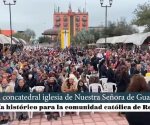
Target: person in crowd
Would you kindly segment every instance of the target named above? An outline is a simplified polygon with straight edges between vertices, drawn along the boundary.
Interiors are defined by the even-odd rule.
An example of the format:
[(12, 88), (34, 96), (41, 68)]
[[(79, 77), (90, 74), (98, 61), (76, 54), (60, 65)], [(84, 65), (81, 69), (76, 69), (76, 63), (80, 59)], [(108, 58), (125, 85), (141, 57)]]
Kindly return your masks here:
[(130, 78), (128, 72), (128, 68), (127, 67), (123, 65), (122, 67), (121, 65), (121, 69), (120, 67), (119, 71), (116, 72), (116, 80), (117, 88), (117, 92), (125, 92), (128, 87), (129, 81), (130, 83)]
[(139, 74), (145, 76), (146, 72), (142, 67), (140, 63), (139, 62), (136, 66), (136, 70), (135, 68), (134, 74)]
[[(91, 49), (79, 47), (77, 48), (73, 47), (62, 50), (59, 48), (52, 48), (46, 47), (38, 48), (26, 47), (20, 52), (15, 52), (11, 55), (9, 51), (3, 53), (3, 57), (0, 61), (0, 73), (1, 77), (0, 79), (0, 83), (8, 81), (8, 85), (2, 84), (1, 87), (1, 92), (5, 92), (5, 90), (9, 90), (17, 92), (29, 92), (29, 87), (40, 86), (44, 86), (46, 92), (59, 92), (58, 87), (63, 92), (80, 92), (84, 90), (88, 91), (88, 84), (85, 83), (99, 83), (99, 78), (108, 78), (108, 82), (115, 82), (118, 88), (118, 92), (125, 92), (128, 87), (130, 80), (134, 74), (141, 74), (145, 77), (145, 73), (150, 71), (149, 69), (150, 51), (138, 51), (132, 52), (131, 50), (127, 50), (121, 47), (116, 49), (115, 48), (111, 49), (107, 49), (107, 53), (101, 50)], [(92, 75), (91, 79), (86, 79), (88, 75)], [(51, 114), (48, 113), (47, 115), (49, 118)], [(98, 80), (96, 75), (100, 75), (99, 76)], [(4, 119), (1, 116), (0, 119)], [(13, 88), (15, 84), (15, 89)], [(51, 82), (54, 81), (54, 84)], [(22, 119), (21, 115), (20, 120)]]
[[(0, 85), (0, 93), (13, 93), (14, 92), (14, 88), (10, 85), (9, 86), (9, 82), (4, 76), (3, 78)], [(0, 112), (0, 117), (1, 121), (0, 119), (0, 124), (6, 124), (10, 121), (10, 117), (8, 112)]]
[(62, 84), (61, 89), (62, 92), (76, 92), (77, 90), (77, 83), (75, 81), (73, 76), (71, 76)]
[[(21, 93), (24, 92), (22, 93), (27, 92), (25, 93), (29, 92), (30, 92), (29, 86), (25, 83), (24, 79), (19, 79), (18, 82), (18, 84), (15, 88), (15, 93)], [(26, 121), (28, 118), (28, 113), (26, 112), (17, 112), (17, 118), (20, 122), (22, 120)]]
[(27, 79), (26, 80), (26, 84), (31, 88), (32, 88), (37, 85), (37, 82), (32, 73), (29, 73)]
[[(138, 74), (136, 75), (135, 75), (131, 78), (130, 83), (127, 89), (127, 92), (137, 92), (139, 93), (144, 92), (148, 92), (146, 93), (150, 92), (150, 89), (143, 76)], [(126, 113), (126, 118), (129, 124), (130, 125), (149, 125), (150, 119), (150, 112), (126, 112), (125, 115)]]
[(94, 68), (95, 71), (98, 71), (98, 66), (97, 66), (99, 62), (99, 60), (96, 55), (95, 53), (94, 55), (91, 59), (91, 64)]
[(89, 90), (87, 86), (85, 85), (84, 81), (80, 80), (78, 82), (77, 91), (80, 92), (89, 92)]
[(146, 77), (150, 77), (150, 64), (148, 64), (147, 69), (147, 73), (145, 75)]
[(107, 78), (108, 78), (107, 82), (110, 82), (115, 83), (115, 73), (113, 69), (113, 64), (108, 64)]
[(10, 77), (10, 80), (9, 85), (12, 86), (13, 90), (17, 84), (17, 73), (15, 72), (13, 72)]
[(102, 78), (107, 78), (107, 68), (105, 59), (104, 58), (100, 60), (99, 69), (99, 77)]
[(131, 60), (130, 59), (126, 59), (125, 65), (127, 66), (128, 70), (128, 74), (131, 78), (132, 77), (135, 71), (135, 63), (131, 63)]
[[(57, 82), (55, 77), (51, 77), (49, 78), (48, 79), (46, 85), (45, 83), (45, 88), (44, 92), (50, 93), (53, 92), (60, 92), (60, 87), (58, 83)], [(52, 119), (53, 117), (56, 121), (58, 117), (58, 113), (52, 112), (46, 112), (47, 118), (48, 121)]]
[[(43, 73), (40, 79), (37, 81), (35, 86), (44, 86), (46, 83), (48, 77), (46, 73)], [(35, 80), (36, 80), (36, 79), (35, 78)]]

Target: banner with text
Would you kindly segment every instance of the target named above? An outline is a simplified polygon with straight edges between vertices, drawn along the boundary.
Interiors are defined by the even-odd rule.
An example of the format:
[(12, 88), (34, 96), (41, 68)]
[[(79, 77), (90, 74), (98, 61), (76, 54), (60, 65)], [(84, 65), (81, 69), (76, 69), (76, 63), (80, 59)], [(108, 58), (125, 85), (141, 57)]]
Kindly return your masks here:
[(55, 112), (53, 111), (60, 112), (86, 112), (90, 111), (97, 112), (150, 112), (150, 94), (148, 93), (16, 93), (12, 94), (2, 93), (0, 95), (0, 112), (6, 111), (7, 112), (26, 112), (24, 111), (32, 112)]

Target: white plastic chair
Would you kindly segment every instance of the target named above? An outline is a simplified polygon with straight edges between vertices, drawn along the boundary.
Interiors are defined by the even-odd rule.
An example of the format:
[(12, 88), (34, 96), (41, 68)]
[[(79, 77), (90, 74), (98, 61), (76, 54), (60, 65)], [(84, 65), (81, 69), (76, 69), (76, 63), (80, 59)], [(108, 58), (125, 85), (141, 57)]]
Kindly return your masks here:
[[(104, 93), (105, 92), (117, 92), (117, 87), (116, 83), (112, 83), (111, 82), (103, 84)], [(115, 91), (114, 89), (115, 87)]]
[[(103, 92), (103, 90), (101, 84), (97, 83), (93, 83), (89, 85), (89, 92), (95, 93), (99, 93)], [(93, 110), (91, 113), (92, 114), (94, 114)]]
[[(34, 87), (33, 87), (31, 91), (34, 92), (34, 91), (37, 92), (43, 92), (45, 88), (44, 86), (36, 86)], [(29, 117), (29, 118), (33, 118), (33, 112), (30, 112)], [(60, 111), (59, 113), (59, 117), (62, 117), (62, 113)], [(45, 117), (47, 117), (46, 114)], [(44, 114), (45, 114), (45, 113), (44, 112)]]
[(89, 85), (89, 92), (98, 93), (103, 92), (103, 88), (102, 88), (101, 84), (97, 83), (93, 83)]
[(9, 113), (10, 117), (11, 120), (15, 120), (16, 118), (16, 112), (11, 112)]
[(102, 81), (102, 85), (106, 83), (107, 83), (108, 79), (109, 78), (102, 78), (98, 80)]
[(31, 92), (35, 92), (33, 91), (38, 92), (44, 92), (45, 87), (43, 86), (34, 86), (31, 90)]
[[(30, 88), (30, 92), (44, 92), (45, 87), (43, 86), (36, 86), (32, 88)], [(33, 112), (29, 112), (28, 115), (30, 119), (33, 118)]]

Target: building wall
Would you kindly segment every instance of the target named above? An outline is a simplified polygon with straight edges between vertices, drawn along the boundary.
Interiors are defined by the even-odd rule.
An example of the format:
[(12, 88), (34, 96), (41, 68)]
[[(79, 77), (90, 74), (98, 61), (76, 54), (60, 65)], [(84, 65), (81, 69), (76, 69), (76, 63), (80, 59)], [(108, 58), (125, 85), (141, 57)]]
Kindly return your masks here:
[[(57, 28), (61, 30), (67, 29), (65, 30), (70, 30), (71, 27), (72, 31), (69, 31), (73, 33), (70, 35), (73, 35), (74, 37), (75, 34), (83, 29), (89, 30), (88, 29), (89, 22), (88, 17), (88, 13), (86, 12), (72, 12), (72, 10), (68, 10), (68, 12), (54, 12), (54, 29)], [(73, 17), (73, 19), (70, 18)], [(71, 22), (72, 21), (74, 22)], [(72, 25), (74, 26), (71, 26)]]

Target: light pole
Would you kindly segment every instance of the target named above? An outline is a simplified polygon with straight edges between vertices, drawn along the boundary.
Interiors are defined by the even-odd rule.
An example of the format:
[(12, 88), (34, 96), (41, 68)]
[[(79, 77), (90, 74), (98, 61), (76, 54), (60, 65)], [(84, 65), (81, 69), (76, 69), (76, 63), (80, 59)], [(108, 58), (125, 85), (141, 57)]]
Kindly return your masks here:
[(109, 5), (103, 5), (104, 1), (105, 0), (100, 0), (101, 7), (105, 7), (105, 48), (106, 50), (107, 37), (107, 11), (108, 7), (111, 7), (113, 2), (113, 0), (109, 0)]
[(6, 0), (3, 0), (4, 4), (4, 5), (8, 5), (9, 7), (10, 20), (10, 25), (11, 37), (11, 48), (12, 46), (12, 24), (11, 11), (11, 7), (12, 5), (16, 5), (16, 0), (13, 0), (13, 3), (8, 2), (7, 4)]

